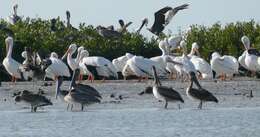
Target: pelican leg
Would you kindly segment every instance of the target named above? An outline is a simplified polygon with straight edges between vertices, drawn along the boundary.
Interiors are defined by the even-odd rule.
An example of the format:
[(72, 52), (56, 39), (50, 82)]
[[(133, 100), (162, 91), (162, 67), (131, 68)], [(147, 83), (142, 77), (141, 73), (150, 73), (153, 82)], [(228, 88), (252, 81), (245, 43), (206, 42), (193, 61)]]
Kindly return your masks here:
[(67, 112), (69, 109), (70, 104), (68, 102), (67, 107)]
[(36, 112), (37, 108), (38, 107), (34, 107), (33, 110), (33, 112)]
[(31, 104), (31, 112), (33, 112), (33, 106)]
[(73, 109), (73, 104), (71, 104), (71, 112)]
[(84, 109), (84, 105), (82, 103), (81, 105), (81, 111), (85, 110)]
[(164, 108), (167, 109), (168, 103), (167, 99), (166, 101), (165, 99), (165, 104)]
[(198, 108), (198, 109), (202, 109), (202, 101), (200, 101)]
[(181, 109), (181, 107), (179, 103), (178, 105), (178, 109)]

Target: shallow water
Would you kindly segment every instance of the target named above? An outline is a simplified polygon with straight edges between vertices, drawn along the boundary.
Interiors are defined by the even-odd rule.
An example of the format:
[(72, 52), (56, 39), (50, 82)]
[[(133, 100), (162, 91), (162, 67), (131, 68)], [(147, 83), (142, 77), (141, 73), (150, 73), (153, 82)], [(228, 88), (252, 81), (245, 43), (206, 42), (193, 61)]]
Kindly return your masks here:
[[(202, 84), (205, 88), (209, 89), (219, 98), (220, 104), (208, 103), (203, 105), (204, 109), (199, 111), (197, 108), (198, 103), (188, 99), (185, 95), (185, 89), (187, 85), (180, 82), (173, 82), (165, 81), (164, 85), (170, 85), (180, 92), (185, 100), (185, 104), (181, 104), (181, 110), (177, 109), (177, 105), (173, 103), (169, 103), (169, 109), (163, 109), (163, 102), (159, 102), (150, 95), (139, 96), (137, 93), (144, 89), (145, 83), (114, 83), (92, 84), (102, 93), (103, 99), (102, 104), (95, 104), (90, 106), (83, 112), (79, 112), (77, 105), (73, 112), (66, 110), (66, 104), (59, 100), (53, 99), (54, 86), (50, 87), (41, 87), (47, 92), (47, 96), (52, 99), (54, 105), (39, 109), (38, 113), (31, 113), (29, 108), (23, 108), (27, 106), (23, 104), (14, 104), (11, 96), (14, 91), (25, 89), (36, 89), (40, 87), (30, 87), (31, 83), (20, 83), (14, 86), (10, 86), (5, 82), (0, 89), (1, 93), (0, 110), (0, 136), (17, 137), (56, 137), (63, 136), (61, 137), (81, 136), (98, 137), (109, 136), (113, 137), (122, 136), (126, 137), (130, 136), (155, 137), (203, 137), (207, 136), (222, 137), (258, 137), (260, 134), (260, 102), (258, 81), (226, 82), (219, 83), (209, 82), (203, 82)], [(252, 89), (254, 92), (254, 98), (250, 99), (242, 95), (233, 95), (236, 93), (244, 93)], [(120, 103), (112, 103), (109, 101), (119, 101), (109, 97), (111, 93), (125, 97)], [(66, 82), (63, 88), (66, 88), (67, 84)]]

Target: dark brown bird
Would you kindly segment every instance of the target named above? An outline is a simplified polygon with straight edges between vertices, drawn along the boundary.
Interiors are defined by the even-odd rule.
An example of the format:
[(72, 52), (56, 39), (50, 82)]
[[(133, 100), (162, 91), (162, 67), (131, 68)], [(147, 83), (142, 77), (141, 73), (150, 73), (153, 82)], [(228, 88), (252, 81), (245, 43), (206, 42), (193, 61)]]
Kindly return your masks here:
[(26, 103), (31, 105), (31, 112), (36, 112), (37, 108), (40, 107), (45, 106), (52, 105), (52, 102), (44, 96), (43, 95), (35, 94), (29, 91), (25, 90), (21, 92), (17, 95), (15, 95), (15, 102), (20, 102), (22, 101)]
[[(158, 100), (162, 100), (165, 101), (165, 105), (164, 108), (167, 109), (168, 103), (169, 102), (180, 102), (184, 103), (184, 101), (180, 94), (176, 91), (173, 89), (169, 87), (163, 86), (161, 86), (161, 84), (157, 75), (155, 67), (153, 65), (152, 70), (153, 68), (154, 78), (153, 93), (154, 97), (158, 99)], [(180, 109), (180, 106), (179, 107)]]
[(155, 18), (154, 24), (153, 24), (151, 28), (148, 28), (149, 31), (158, 36), (164, 29), (169, 23), (173, 17), (177, 14), (178, 11), (185, 9), (187, 9), (189, 5), (187, 4), (183, 4), (183, 5), (173, 8), (172, 7), (168, 7), (168, 6), (161, 9), (154, 14)]
[[(205, 102), (214, 102), (218, 103), (218, 99), (211, 93), (205, 89), (202, 88), (198, 81), (196, 76), (194, 72), (190, 72), (190, 84), (186, 91), (187, 96), (193, 100), (197, 100), (200, 101), (198, 108), (201, 109), (202, 109), (202, 103)], [(192, 85), (193, 87), (193, 82), (195, 82), (195, 83), (198, 87), (198, 89), (193, 88)]]

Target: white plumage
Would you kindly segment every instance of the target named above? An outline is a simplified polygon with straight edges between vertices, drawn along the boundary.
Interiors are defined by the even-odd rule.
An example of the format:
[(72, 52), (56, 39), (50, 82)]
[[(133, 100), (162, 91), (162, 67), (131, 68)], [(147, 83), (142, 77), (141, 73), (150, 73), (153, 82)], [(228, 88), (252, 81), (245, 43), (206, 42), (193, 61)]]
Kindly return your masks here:
[(221, 57), (219, 54), (220, 53), (215, 52), (212, 54), (212, 58), (210, 62), (212, 70), (214, 70), (215, 71), (217, 76), (224, 74), (225, 75), (231, 77), (234, 75), (232, 74), (237, 74), (238, 72), (239, 65), (237, 59), (231, 56), (229, 56), (225, 55)]

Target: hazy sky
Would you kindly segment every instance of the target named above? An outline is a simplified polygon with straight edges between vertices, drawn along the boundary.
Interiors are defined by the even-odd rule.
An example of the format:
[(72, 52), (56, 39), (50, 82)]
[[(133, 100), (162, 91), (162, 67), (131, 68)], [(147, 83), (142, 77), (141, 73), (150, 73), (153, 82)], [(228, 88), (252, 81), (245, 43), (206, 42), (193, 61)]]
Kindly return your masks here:
[[(167, 26), (166, 30), (170, 29), (176, 33), (177, 28), (180, 27), (183, 29), (188, 28), (192, 24), (199, 24), (210, 25), (219, 21), (224, 24), (229, 22), (240, 21), (246, 21), (253, 19), (259, 22), (260, 20), (260, 12), (259, 8), (260, 2), (259, 0), (0, 0), (0, 17), (5, 18), (11, 14), (14, 3), (19, 3), (18, 14), (20, 15), (32, 17), (39, 17), (47, 19), (59, 16), (65, 20), (65, 11), (70, 9), (71, 15), (71, 21), (73, 25), (77, 25), (81, 22), (86, 22), (87, 24), (102, 25), (106, 26), (114, 24), (118, 28), (118, 19), (123, 19), (126, 21), (130, 21), (134, 22), (130, 29), (133, 30), (137, 28), (141, 24), (141, 20), (145, 17), (148, 17), (149, 21), (149, 26), (151, 26), (154, 20), (154, 12), (165, 6), (170, 6), (174, 7), (184, 3), (190, 3), (190, 8), (184, 11), (179, 12), (177, 16), (173, 18), (172, 22)], [(146, 30), (141, 32), (146, 35), (148, 34)]]

